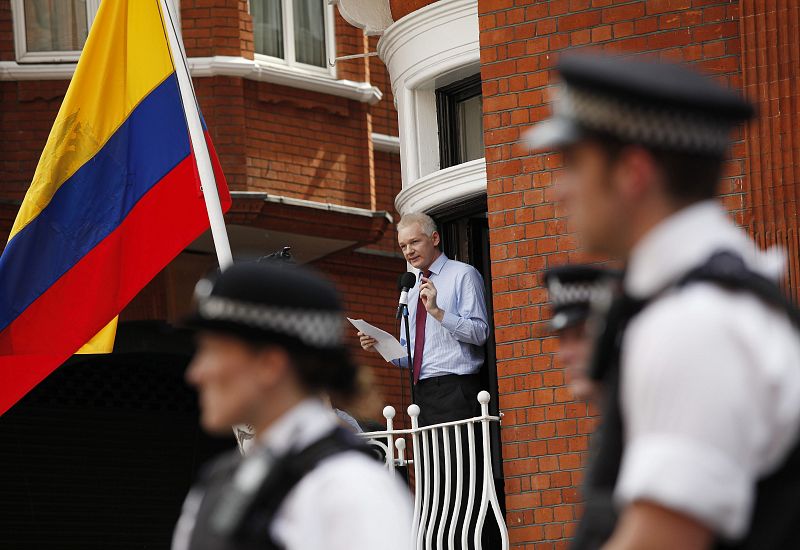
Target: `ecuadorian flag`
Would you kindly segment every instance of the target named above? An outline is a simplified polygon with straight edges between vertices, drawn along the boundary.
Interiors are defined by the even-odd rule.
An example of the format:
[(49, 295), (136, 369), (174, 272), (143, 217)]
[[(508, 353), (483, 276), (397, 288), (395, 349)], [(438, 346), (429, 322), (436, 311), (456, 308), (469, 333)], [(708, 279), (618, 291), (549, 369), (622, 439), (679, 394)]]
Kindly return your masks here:
[[(166, 265), (208, 227), (209, 223), (174, 66), (184, 59), (172, 60), (159, 0), (104, 0), (101, 4), (75, 72), (0, 260), (0, 415), (91, 339), (92, 349), (111, 351), (118, 313)], [(230, 205), (230, 196), (206, 131), (206, 138), (224, 212)]]

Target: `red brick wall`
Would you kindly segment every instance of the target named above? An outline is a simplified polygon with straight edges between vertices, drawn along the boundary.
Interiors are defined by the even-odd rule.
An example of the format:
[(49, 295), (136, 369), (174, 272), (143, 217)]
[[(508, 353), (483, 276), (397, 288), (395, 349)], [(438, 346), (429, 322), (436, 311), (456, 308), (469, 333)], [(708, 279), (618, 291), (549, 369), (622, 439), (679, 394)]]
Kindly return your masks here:
[(247, 0), (180, 0), (182, 34), (187, 56), (196, 57), (217, 55), (226, 56), (241, 56), (252, 59), (253, 53), (252, 19), (247, 13)]
[(760, 117), (746, 128), (746, 170), (748, 177), (743, 181), (744, 208), (740, 222), (747, 227), (762, 246), (777, 245), (784, 247), (788, 252), (789, 272), (785, 286), (796, 302), (800, 301), (800, 219), (797, 214), (800, 200), (800, 121), (797, 107), (800, 103), (800, 39), (800, 6), (796, 2), (766, 3), (756, 0), (746, 0), (741, 3), (740, 28), (741, 32), (743, 79), (745, 93), (756, 102)]
[[(337, 57), (367, 53), (367, 40), (362, 31), (348, 24), (335, 9), (336, 55)], [(336, 66), (337, 78), (361, 82), (370, 80), (369, 75), (370, 64), (368, 58), (358, 58), (354, 59), (337, 61)]]
[[(375, 186), (378, 199), (377, 209), (388, 211), (396, 222), (400, 219), (394, 205), (394, 199), (402, 188), (399, 159), (399, 155), (378, 151), (374, 151), (375, 165)], [(396, 230), (393, 225), (385, 233), (382, 239), (370, 247), (387, 252), (400, 254), (397, 242)]]
[[(553, 183), (561, 162), (558, 154), (530, 154), (520, 140), (520, 132), (548, 115), (554, 80), (551, 69), (562, 50), (587, 46), (625, 52), (646, 52), (690, 62), (735, 86), (741, 86), (739, 66), (739, 3), (726, 0), (647, 0), (552, 0), (548, 2), (517, 0), (479, 0), (481, 54), (494, 299), (501, 409), (506, 413), (502, 435), (509, 527), (514, 548), (564, 548), (581, 511), (579, 491), (590, 433), (595, 423), (583, 403), (574, 402), (554, 355), (558, 343), (548, 334), (545, 323), (549, 313), (540, 278), (543, 269), (583, 258), (572, 235), (567, 234), (563, 217), (553, 202)], [(744, 145), (736, 142), (721, 190), (729, 209), (739, 212), (743, 209)]]
[[(394, 101), (389, 74), (382, 60), (374, 55), (370, 60), (370, 82), (381, 90), (383, 94), (382, 99), (370, 108), (372, 132), (392, 136), (398, 136), (398, 115), (394, 105)], [(394, 199), (400, 191), (402, 186), (400, 167), (400, 158), (398, 154), (374, 151), (374, 163), (375, 185), (377, 200), (377, 208), (391, 213), (395, 220), (399, 220), (399, 216), (395, 210)], [(395, 229), (392, 227), (375, 247), (391, 252), (398, 252)], [(369, 37), (369, 51), (374, 53), (377, 49), (377, 37)]]
[(248, 136), (245, 130), (247, 116), (244, 93), (245, 81), (240, 78), (216, 76), (218, 77), (193, 79), (198, 102), (226, 177), (227, 182), (231, 190), (245, 190), (247, 186), (247, 173), (246, 144)]
[[(344, 61), (337, 64), (338, 77), (354, 80), (368, 79), (374, 71), (378, 83), (385, 91), (385, 99), (373, 106), (334, 96), (229, 77), (200, 78), (195, 81), (199, 100), (232, 189), (250, 189), (326, 202), (369, 208), (377, 202), (377, 195), (392, 190), (399, 168), (399, 158), (395, 156), (381, 160), (382, 180), (374, 187), (375, 163), (369, 148), (372, 118), (381, 132), (396, 135), (396, 116), (385, 68), (378, 58)], [(0, 197), (19, 199), (24, 194), (66, 87), (66, 81), (0, 82), (3, 101), (0, 122), (5, 144), (0, 153), (0, 173), (4, 177)], [(181, 5), (183, 34), (189, 56), (226, 55), (252, 57), (252, 17), (246, 12), (246, 0), (182, 0)], [(367, 41), (361, 31), (345, 23), (336, 11), (337, 55), (367, 52)], [(7, 51), (13, 60), (13, 44), (4, 40), (12, 36), (10, 0), (0, 0), (0, 30), (7, 28), (7, 33), (0, 32), (0, 55)], [(389, 200), (381, 200), (382, 208), (393, 210), (393, 194)]]
[(362, 103), (342, 98), (251, 81), (244, 81), (245, 134), (247, 163), (247, 188), (306, 199), (366, 208), (370, 208), (370, 179), (368, 146), (367, 109)]
[[(352, 100), (231, 77), (195, 78), (199, 102), (232, 189), (258, 191), (370, 209), (371, 172), (368, 145), (367, 105)], [(67, 81), (0, 81), (2, 147), (0, 151), (0, 175), (4, 184), (0, 188), (0, 198), (21, 200), (29, 184), (67, 85)], [(399, 158), (393, 156), (383, 162), (379, 193), (390, 193), (399, 180)], [(392, 209), (393, 195), (381, 200), (382, 208)]]
[(10, 0), (0, 1), (0, 61), (15, 60), (13, 27)]
[[(370, 79), (371, 83), (379, 88), (383, 94), (382, 100), (371, 108), (372, 115), (373, 131), (382, 134), (396, 136), (398, 135), (398, 117), (397, 112), (394, 106), (394, 98), (391, 87), (391, 84), (388, 72), (382, 60), (376, 56), (370, 57)], [(371, 37), (369, 41), (369, 52), (377, 52), (377, 37)]]

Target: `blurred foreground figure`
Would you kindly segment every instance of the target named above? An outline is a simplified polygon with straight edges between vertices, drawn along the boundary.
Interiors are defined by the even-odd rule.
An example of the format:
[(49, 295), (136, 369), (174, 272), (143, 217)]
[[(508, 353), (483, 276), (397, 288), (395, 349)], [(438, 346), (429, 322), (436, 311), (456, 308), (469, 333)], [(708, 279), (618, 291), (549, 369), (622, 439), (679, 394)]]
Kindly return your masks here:
[(340, 425), (335, 413), (320, 399), (320, 393), (346, 395), (354, 390), (356, 372), (342, 341), (343, 315), (338, 295), (330, 284), (308, 271), (291, 265), (268, 262), (233, 265), (213, 282), (201, 279), (196, 288), (197, 309), (187, 324), (199, 329), (197, 353), (187, 373), (187, 380), (198, 389), (204, 429), (227, 434), (235, 423), (253, 425), (256, 442), (243, 459), (237, 450), (211, 464), (188, 495), (173, 538), (173, 550), (230, 549), (342, 550), (409, 549), (411, 525), (410, 495), (348, 430)]
[(800, 339), (798, 315), (776, 285), (785, 268), (781, 252), (762, 252), (730, 219), (715, 195), (732, 128), (752, 115), (752, 107), (733, 92), (696, 73), (676, 65), (583, 54), (564, 58), (558, 66), (564, 85), (553, 116), (528, 134), (533, 149), (562, 151), (565, 165), (559, 193), (585, 249), (619, 258), (626, 262), (622, 296), (610, 305), (589, 372), (604, 388), (602, 424), (596, 437), (584, 489), (585, 511), (574, 542), (574, 548), (653, 549), (756, 548), (760, 550), (800, 548)]
[(575, 397), (580, 400), (595, 402), (600, 398), (599, 384), (589, 376), (589, 363), (596, 335), (592, 332), (597, 328), (589, 325), (591, 319), (598, 308), (605, 308), (618, 291), (620, 274), (618, 271), (586, 265), (566, 265), (548, 270), (544, 278), (552, 308), (550, 327), (559, 339), (559, 362), (566, 372), (567, 381)]

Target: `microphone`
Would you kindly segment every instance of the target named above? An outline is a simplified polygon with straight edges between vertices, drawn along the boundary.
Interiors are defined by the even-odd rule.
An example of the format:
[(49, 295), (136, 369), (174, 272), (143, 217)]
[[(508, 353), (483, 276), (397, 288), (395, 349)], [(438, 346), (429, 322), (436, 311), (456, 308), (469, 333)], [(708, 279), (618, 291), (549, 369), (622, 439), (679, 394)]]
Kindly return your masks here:
[(398, 278), (398, 288), (401, 292), (397, 311), (396, 318), (401, 318), (403, 314), (404, 308), (406, 308), (408, 303), (408, 291), (416, 284), (416, 276), (411, 272), (405, 272)]

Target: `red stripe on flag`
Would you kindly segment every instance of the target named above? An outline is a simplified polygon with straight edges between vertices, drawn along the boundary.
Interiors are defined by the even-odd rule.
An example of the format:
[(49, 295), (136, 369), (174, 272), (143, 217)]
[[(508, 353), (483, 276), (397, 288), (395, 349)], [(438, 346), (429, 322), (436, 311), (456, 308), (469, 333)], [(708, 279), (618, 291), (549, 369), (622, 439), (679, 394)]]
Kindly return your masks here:
[[(232, 205), (232, 198), (216, 151), (211, 139), (209, 132), (205, 129), (204, 135), (212, 165), (217, 187), (218, 195), (223, 213), (227, 212)], [(196, 182), (200, 181), (196, 163), (192, 163), (196, 176)]]
[[(4, 413), (37, 384), (57, 368), (122, 310), (144, 286), (190, 243), (208, 227), (208, 219), (202, 196), (198, 196), (194, 157), (190, 155), (170, 172), (141, 199), (119, 226), (35, 301), (0, 334), (0, 415)], [(221, 171), (215, 170), (224, 211), (231, 201)]]

